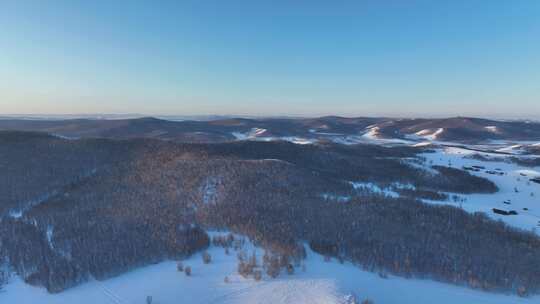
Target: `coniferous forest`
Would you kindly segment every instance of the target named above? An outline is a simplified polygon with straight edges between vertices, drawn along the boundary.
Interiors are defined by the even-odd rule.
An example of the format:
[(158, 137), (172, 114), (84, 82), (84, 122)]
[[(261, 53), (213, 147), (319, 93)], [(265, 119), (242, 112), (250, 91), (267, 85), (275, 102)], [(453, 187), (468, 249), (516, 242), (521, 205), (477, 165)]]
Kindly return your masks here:
[[(426, 278), (490, 291), (532, 294), (540, 292), (540, 239), (533, 233), (515, 229), (490, 219), (483, 213), (468, 213), (456, 207), (431, 205), (420, 202), (417, 197), (443, 198), (448, 193), (492, 193), (498, 190), (494, 183), (457, 168), (433, 166), (425, 170), (412, 164), (423, 161), (418, 153), (429, 153), (427, 148), (405, 147), (387, 147), (363, 144), (346, 146), (329, 143), (298, 145), (286, 142), (177, 143), (148, 139), (92, 139), (68, 140), (40, 133), (4, 131), (0, 136), (0, 283), (12, 271), (31, 284), (45, 287), (50, 292), (59, 292), (94, 278), (100, 280), (121, 274), (131, 269), (168, 259), (180, 259), (206, 249), (212, 241), (205, 231), (219, 229), (245, 235), (273, 252), (294, 256), (304, 244), (320, 254), (350, 261), (365, 270), (407, 277)], [(353, 184), (373, 183), (379, 187), (400, 190), (398, 197)]]

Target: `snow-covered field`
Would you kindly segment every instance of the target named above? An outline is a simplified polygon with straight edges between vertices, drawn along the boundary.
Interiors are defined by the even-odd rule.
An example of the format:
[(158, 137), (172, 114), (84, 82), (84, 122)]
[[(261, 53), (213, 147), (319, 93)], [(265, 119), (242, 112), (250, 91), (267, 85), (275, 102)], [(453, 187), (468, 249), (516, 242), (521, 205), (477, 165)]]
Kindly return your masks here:
[[(245, 279), (237, 274), (237, 258), (233, 249), (228, 256), (221, 247), (211, 247), (208, 252), (212, 255), (212, 262), (205, 266), (199, 253), (182, 262), (186, 266), (191, 266), (193, 270), (192, 276), (188, 277), (183, 273), (176, 270), (176, 262), (170, 261), (138, 269), (115, 278), (101, 282), (93, 281), (57, 294), (49, 294), (43, 289), (28, 285), (14, 277), (0, 294), (0, 303), (27, 304), (96, 304), (129, 304), (146, 303), (146, 297), (151, 296), (155, 304), (201, 303), (232, 304), (272, 304), (283, 303), (306, 304), (345, 304), (351, 295), (355, 294), (359, 300), (370, 299), (375, 303), (394, 304), (406, 304), (459, 303), (484, 304), (540, 303), (540, 297), (522, 298), (509, 295), (489, 293), (427, 280), (407, 279), (390, 276), (385, 279), (374, 273), (364, 271), (346, 262), (342, 264), (334, 260), (325, 263), (323, 257), (309, 250), (305, 265), (305, 271), (298, 268), (293, 276), (283, 273), (276, 279), (265, 277), (258, 283), (251, 278)], [(248, 254), (255, 250), (260, 260), (262, 251), (248, 243)], [(229, 279), (228, 284), (224, 280), (226, 275)]]
[[(493, 154), (454, 147), (446, 147), (435, 152), (422, 154), (427, 160), (426, 165), (435, 165), (450, 166), (460, 169), (466, 167), (479, 166), (483, 168), (475, 172), (471, 170), (472, 174), (486, 178), (492, 181), (499, 187), (499, 192), (491, 194), (458, 195), (466, 200), (462, 202), (455, 202), (451, 200), (444, 202), (431, 202), (438, 203), (450, 204), (460, 206), (465, 210), (471, 212), (482, 211), (497, 220), (501, 220), (510, 225), (530, 231), (534, 229), (540, 234), (540, 184), (529, 181), (532, 177), (540, 177), (540, 167), (533, 168), (521, 166), (504, 160), (506, 156), (498, 154)], [(501, 161), (483, 161), (470, 158), (474, 154), (491, 157), (496, 157)], [(493, 212), (493, 208), (509, 211), (514, 210), (518, 215), (500, 215)], [(488, 173), (499, 172), (504, 175)]]

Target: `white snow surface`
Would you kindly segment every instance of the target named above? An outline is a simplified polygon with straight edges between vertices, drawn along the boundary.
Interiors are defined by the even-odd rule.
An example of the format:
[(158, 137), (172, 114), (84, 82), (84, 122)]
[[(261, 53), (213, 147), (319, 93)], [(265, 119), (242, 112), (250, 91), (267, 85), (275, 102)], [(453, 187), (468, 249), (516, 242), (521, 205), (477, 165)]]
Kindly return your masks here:
[[(450, 166), (459, 169), (472, 166), (481, 166), (486, 168), (476, 172), (468, 171), (472, 174), (489, 179), (498, 186), (499, 191), (492, 194), (483, 194), (457, 195), (467, 200), (463, 202), (444, 201), (446, 202), (423, 200), (430, 203), (439, 204), (448, 204), (460, 207), (469, 212), (484, 212), (493, 219), (502, 221), (511, 226), (530, 231), (535, 230), (540, 236), (540, 185), (529, 181), (531, 177), (540, 177), (540, 167), (530, 168), (518, 165), (511, 162), (503, 161), (509, 156), (479, 152), (457, 147), (447, 147), (432, 153), (420, 154), (427, 158), (426, 169), (432, 165)], [(474, 153), (489, 157), (496, 157), (499, 161), (484, 161), (470, 158)], [(493, 208), (501, 209), (506, 211), (515, 210), (519, 215), (500, 215), (493, 212)], [(490, 174), (486, 171), (504, 172), (504, 175)]]
[(423, 129), (423, 130), (416, 132), (415, 135), (422, 136), (431, 134), (431, 131), (428, 129)]
[(423, 141), (425, 142), (421, 142), (414, 144), (413, 143), (413, 147), (423, 147), (431, 145), (432, 143), (428, 141)]
[(512, 145), (497, 149), (496, 151), (498, 152), (511, 153), (521, 153), (521, 148), (524, 146), (520, 144), (514, 144), (516, 145)]
[(436, 140), (440, 134), (444, 132), (444, 129), (442, 128), (438, 128), (438, 129), (434, 131), (429, 129), (426, 129), (416, 132), (415, 135), (422, 138), (429, 140)]
[(246, 140), (253, 139), (257, 137), (259, 137), (263, 135), (267, 132), (267, 130), (262, 128), (253, 128), (248, 132), (244, 133), (240, 132), (232, 132), (232, 135), (238, 140)]
[(387, 196), (397, 198), (395, 197), (399, 197), (399, 194), (391, 189), (390, 187), (383, 188), (376, 184), (368, 182), (369, 183), (361, 182), (351, 182), (352, 187), (357, 190), (362, 190), (364, 189), (368, 191)]
[(241, 132), (232, 132), (232, 134), (236, 140), (241, 140), (264, 141), (274, 141), (279, 140), (291, 142), (297, 144), (312, 144), (318, 141), (315, 139), (306, 138), (295, 136), (285, 136), (281, 137), (269, 136), (267, 130), (262, 128), (253, 128), (248, 132), (243, 133)]
[(372, 140), (376, 140), (380, 138), (378, 138), (379, 129), (381, 128), (377, 127), (370, 127), (367, 132), (362, 135), (362, 137)]
[(373, 127), (367, 127), (366, 129), (367, 131), (360, 136), (348, 136), (344, 143), (347, 144), (365, 143), (376, 144), (394, 144), (405, 145), (414, 144), (413, 141), (396, 138), (381, 138), (379, 132), (380, 128), (375, 126)]
[[(144, 304), (147, 296), (151, 296), (155, 304), (174, 304), (181, 303), (200, 304), (274, 304), (286, 303), (297, 304), (346, 304), (351, 294), (356, 294), (359, 300), (370, 299), (375, 303), (388, 304), (430, 304), (435, 303), (508, 304), (540, 303), (540, 296), (521, 298), (511, 295), (489, 293), (462, 287), (427, 280), (409, 279), (391, 276), (384, 279), (373, 273), (364, 271), (348, 262), (341, 264), (334, 260), (325, 263), (323, 257), (307, 249), (307, 255), (305, 271), (298, 269), (292, 276), (282, 272), (276, 280), (265, 277), (259, 282), (239, 276), (236, 271), (237, 263), (236, 253), (232, 250), (229, 255), (225, 254), (223, 248), (211, 247), (208, 251), (212, 257), (212, 262), (207, 265), (203, 264), (201, 254), (196, 254), (182, 263), (186, 266), (191, 266), (193, 270), (191, 277), (186, 277), (185, 274), (176, 270), (176, 262), (168, 261), (138, 269), (105, 281), (92, 281), (57, 294), (49, 294), (43, 289), (25, 284), (18, 277), (13, 277), (0, 294), (0, 303), (33, 304)], [(263, 251), (248, 243), (248, 255), (255, 249), (260, 262)], [(226, 275), (229, 279), (229, 283), (223, 282)]]
[(290, 136), (292, 137), (281, 137), (278, 139), (302, 145), (311, 144), (317, 142), (317, 140), (304, 138), (300, 137)]

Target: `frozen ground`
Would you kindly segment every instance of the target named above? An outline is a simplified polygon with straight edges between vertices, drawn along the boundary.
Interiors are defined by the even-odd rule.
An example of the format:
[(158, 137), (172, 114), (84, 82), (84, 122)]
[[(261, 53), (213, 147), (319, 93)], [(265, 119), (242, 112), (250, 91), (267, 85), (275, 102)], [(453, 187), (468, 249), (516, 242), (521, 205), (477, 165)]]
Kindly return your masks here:
[[(492, 181), (500, 188), (496, 194), (483, 194), (459, 195), (467, 200), (459, 203), (452, 200), (444, 202), (431, 202), (450, 204), (461, 207), (470, 212), (482, 211), (497, 220), (501, 220), (512, 226), (527, 230), (536, 229), (536, 233), (540, 233), (540, 184), (531, 182), (530, 178), (540, 177), (540, 167), (533, 168), (521, 166), (511, 162), (503, 161), (506, 156), (498, 154), (493, 154), (454, 147), (447, 147), (442, 149), (438, 149), (436, 153), (426, 153), (421, 155), (427, 158), (426, 166), (436, 165), (449, 166), (460, 169), (466, 167), (479, 166), (483, 168), (476, 172), (470, 171), (474, 175), (484, 177)], [(470, 158), (474, 154), (490, 157), (497, 157), (501, 161), (483, 161)], [(493, 212), (493, 208), (509, 211), (513, 209), (518, 215), (500, 215)], [(504, 175), (490, 174), (489, 171), (500, 172)]]
[[(202, 303), (231, 304), (272, 304), (283, 303), (306, 304), (345, 304), (348, 296), (355, 294), (361, 300), (368, 298), (376, 303), (393, 304), (413, 304), (454, 303), (489, 304), (540, 303), (540, 297), (523, 298), (501, 294), (488, 293), (461, 287), (425, 280), (407, 279), (395, 277), (384, 279), (373, 273), (366, 272), (348, 263), (341, 264), (336, 261), (324, 262), (323, 257), (308, 250), (308, 257), (305, 262), (305, 271), (297, 269), (295, 274), (289, 275), (282, 273), (276, 280), (265, 277), (259, 282), (239, 276), (236, 271), (237, 263), (236, 253), (232, 250), (227, 256), (222, 247), (212, 247), (208, 250), (214, 260), (208, 265), (203, 264), (200, 253), (183, 262), (185, 266), (191, 266), (193, 270), (191, 278), (177, 271), (175, 262), (170, 261), (138, 269), (115, 278), (101, 282), (93, 281), (71, 289), (59, 294), (48, 294), (44, 289), (31, 286), (14, 277), (0, 294), (0, 303), (33, 304), (129, 304), (146, 303), (146, 296), (152, 296), (154, 304)], [(248, 244), (248, 254), (256, 249), (260, 262), (261, 251)], [(230, 283), (224, 283), (225, 275), (229, 277)]]

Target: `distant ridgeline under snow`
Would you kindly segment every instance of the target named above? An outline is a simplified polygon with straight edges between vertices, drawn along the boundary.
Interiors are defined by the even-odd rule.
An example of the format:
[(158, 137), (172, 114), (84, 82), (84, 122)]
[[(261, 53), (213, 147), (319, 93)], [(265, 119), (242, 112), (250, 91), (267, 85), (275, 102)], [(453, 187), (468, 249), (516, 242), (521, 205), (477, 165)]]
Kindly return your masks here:
[(64, 139), (95, 138), (125, 139), (140, 138), (149, 138), (194, 143), (227, 142), (237, 140), (255, 140), (259, 141), (282, 140), (298, 143), (333, 142), (344, 144), (366, 143), (375, 142), (379, 144), (409, 144), (421, 141), (456, 142), (470, 144), (479, 144), (491, 141), (521, 142), (528, 141), (540, 142), (540, 123), (529, 121), (507, 121), (462, 117), (457, 117), (442, 119), (405, 119), (361, 117), (353, 118), (331, 116), (314, 118), (241, 118), (219, 117), (183, 119), (172, 117), (161, 117), (161, 119), (150, 117), (106, 117), (78, 117), (50, 119), (40, 119), (9, 117), (0, 118), (0, 130), (46, 132)]

